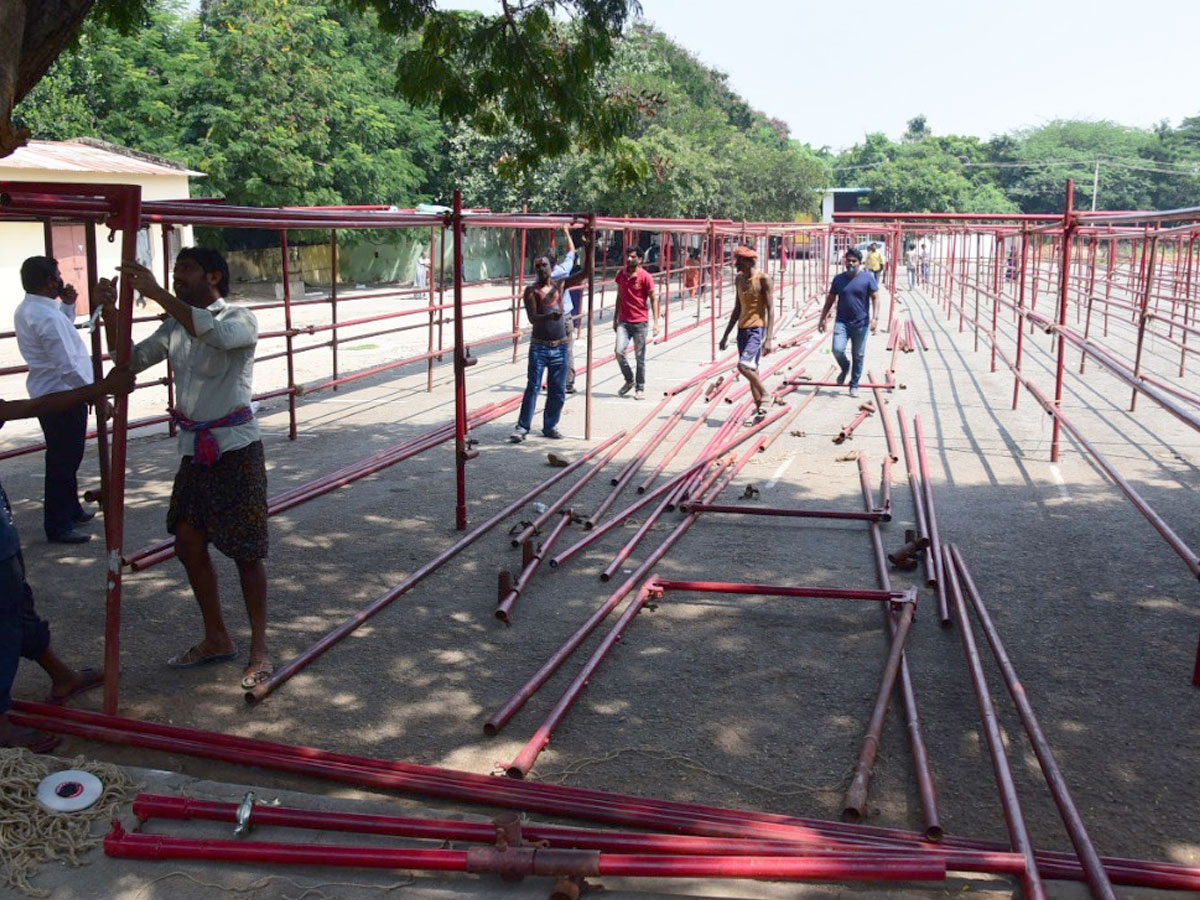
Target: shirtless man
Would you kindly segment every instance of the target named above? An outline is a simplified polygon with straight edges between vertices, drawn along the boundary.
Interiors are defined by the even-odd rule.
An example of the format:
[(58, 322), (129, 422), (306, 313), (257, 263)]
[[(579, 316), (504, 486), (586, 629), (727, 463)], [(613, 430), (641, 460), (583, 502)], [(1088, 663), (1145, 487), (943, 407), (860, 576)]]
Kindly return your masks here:
[(756, 268), (757, 253), (752, 247), (740, 246), (734, 252), (734, 263), (737, 273), (735, 284), (737, 301), (719, 345), (720, 350), (725, 350), (730, 332), (736, 324), (738, 328), (737, 343), (739, 353), (738, 370), (748, 381), (756, 407), (754, 421), (760, 421), (767, 413), (765, 401), (767, 392), (758, 374), (759, 361), (762, 354), (771, 352), (771, 334), (773, 326), (773, 313), (771, 305), (772, 283), (770, 277)]
[(523, 443), (531, 428), (543, 372), (547, 373), (547, 398), (543, 418), (542, 435), (555, 440), (564, 437), (557, 427), (565, 399), (568, 372), (570, 343), (572, 338), (563, 306), (563, 293), (589, 279), (595, 255), (585, 248), (585, 261), (582, 271), (558, 281), (552, 279), (553, 264), (548, 256), (539, 256), (535, 262), (536, 281), (525, 289), (524, 300), (527, 317), (532, 325), (526, 387), (517, 424), (509, 439), (513, 443)]

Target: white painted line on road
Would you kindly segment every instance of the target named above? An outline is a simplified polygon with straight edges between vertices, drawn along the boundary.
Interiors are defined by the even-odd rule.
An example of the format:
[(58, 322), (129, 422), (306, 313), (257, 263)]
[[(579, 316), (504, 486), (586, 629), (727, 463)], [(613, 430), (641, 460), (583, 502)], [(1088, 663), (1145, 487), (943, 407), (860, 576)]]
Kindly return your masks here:
[(765, 486), (767, 490), (772, 489), (778, 482), (787, 469), (795, 459), (794, 453), (784, 460), (773, 474), (771, 478)]
[(1066, 486), (1066, 482), (1058, 466), (1054, 464), (1050, 464), (1048, 468), (1055, 484), (1058, 488), (1060, 496), (1063, 500), (1070, 501), (1071, 498)]

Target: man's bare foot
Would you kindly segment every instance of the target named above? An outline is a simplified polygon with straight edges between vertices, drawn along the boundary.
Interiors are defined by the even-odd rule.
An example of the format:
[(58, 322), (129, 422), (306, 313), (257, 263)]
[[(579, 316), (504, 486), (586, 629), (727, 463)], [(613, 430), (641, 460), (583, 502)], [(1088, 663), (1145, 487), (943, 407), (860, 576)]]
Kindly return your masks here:
[(79, 670), (72, 670), (69, 676), (52, 681), (52, 689), (45, 702), (55, 704), (62, 704), (87, 691), (95, 688), (103, 684), (104, 676), (103, 669), (84, 668)]
[(241, 683), (242, 689), (249, 690), (268, 680), (274, 672), (274, 666), (270, 659), (266, 656), (259, 658), (251, 658), (250, 662), (244, 672)]
[(46, 753), (53, 749), (59, 744), (60, 740), (58, 736), (26, 727), (14, 725), (6, 712), (0, 716), (0, 748), (12, 749), (23, 748), (35, 753)]

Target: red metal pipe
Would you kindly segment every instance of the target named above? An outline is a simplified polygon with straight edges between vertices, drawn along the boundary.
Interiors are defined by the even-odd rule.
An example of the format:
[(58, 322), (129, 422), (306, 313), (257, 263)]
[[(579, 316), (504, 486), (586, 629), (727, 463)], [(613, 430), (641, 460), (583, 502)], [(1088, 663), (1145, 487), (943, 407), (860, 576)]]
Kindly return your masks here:
[[(924, 837), (931, 842), (940, 842), (944, 836), (939, 814), (936, 791), (910, 671), (906, 654), (901, 657), (899, 677), (914, 773), (924, 824)], [(867, 527), (871, 539), (878, 583), (881, 589), (891, 591), (892, 587), (887, 557), (884, 549), (881, 529), (878, 523), (870, 522)], [(864, 507), (868, 512), (876, 508), (867, 471), (866, 458), (859, 457), (860, 485)], [(885, 620), (890, 638), (894, 639), (898, 623), (894, 605), (885, 608)]]
[[(876, 409), (879, 411), (889, 459), (893, 462), (898, 462), (899, 458), (895, 444), (895, 440), (890, 420), (887, 414), (882, 395), (877, 387), (872, 386)], [(873, 373), (868, 371), (868, 383), (877, 383)]]
[(655, 468), (635, 490), (639, 495), (643, 494), (665, 469), (667, 466), (707, 420), (717, 406), (721, 403), (724, 394), (732, 384), (732, 380), (725, 380), (716, 387), (711, 396), (706, 393), (705, 398), (710, 401), (708, 406), (697, 416), (695, 420), (664, 456)]
[(979, 706), (981, 721), (992, 761), (993, 770), (1008, 829), (1011, 844), (1025, 859), (1025, 871), (1022, 877), (1025, 895), (1033, 900), (1044, 900), (1045, 893), (1006, 752), (1000, 727), (962, 595), (958, 574), (947, 550), (947, 564), (944, 569), (959, 626), (959, 630), (973, 685)]
[[(900, 428), (901, 439), (912, 497), (918, 536), (929, 537), (929, 527), (926, 514), (919, 465), (914, 465), (916, 457), (913, 451), (903, 410), (898, 407), (896, 413)], [(926, 577), (926, 585), (931, 586), (936, 585), (938, 578), (936, 566), (933, 561), (931, 550), (927, 546), (922, 554)]]
[(928, 535), (930, 542), (929, 550), (934, 560), (939, 617), (942, 627), (950, 627), (951, 620), (945, 588), (944, 562), (941, 553), (940, 538), (933, 496), (930, 471), (922, 427), (919, 415), (913, 415), (913, 422), (916, 447), (921, 474), (924, 511), (929, 530)]
[(769, 507), (720, 505), (685, 502), (679, 508), (686, 512), (730, 513), (754, 516), (769, 516), (842, 520), (865, 521), (869, 522), (890, 521), (891, 516), (880, 511), (862, 512), (827, 510), (805, 510)]
[[(1116, 900), (1111, 884), (1071, 795), (1053, 752), (1008, 655), (987, 610), (980, 593), (960, 553), (953, 544), (946, 544), (945, 551), (952, 577), (960, 578), (995, 657), (1060, 813), (1094, 896), (1099, 900)], [(960, 595), (956, 594), (956, 607), (964, 632), (969, 630), (965, 605)]]
[(127, 832), (116, 822), (104, 842), (106, 855), (121, 858), (250, 862), (289, 865), (318, 865), (363, 868), (410, 869), (497, 874), (509, 878), (531, 875), (734, 878), (848, 881), (925, 881), (945, 879), (945, 863), (935, 858), (916, 856), (904, 858), (893, 855), (816, 855), (809, 857), (698, 856), (676, 857), (651, 854), (603, 854), (599, 852), (526, 846), (501, 848), (439, 849), (404, 849), (247, 841), (187, 839)]
[[(515, 781), (392, 761), (350, 756), (230, 735), (120, 718), (75, 709), (16, 701), (14, 717), (21, 724), (106, 742), (145, 747), (230, 762), (301, 773), (345, 783), (404, 790), (437, 797), (487, 803), (611, 823), (666, 828), (683, 833), (815, 842), (821, 846), (920, 846), (921, 836), (893, 829), (705, 807), (562, 786)], [(1119, 883), (1194, 890), (1200, 882), (1200, 868), (1173, 863), (1102, 857), (1111, 877)], [(1018, 874), (1021, 865), (1013, 866), (1014, 855), (989, 842), (950, 837), (937, 853), (946, 855), (956, 869)], [(1062, 866), (1060, 878), (1082, 878), (1071, 855), (1039, 850), (1039, 864)]]
[(896, 628), (891, 637), (891, 646), (864, 739), (851, 781), (843, 801), (843, 818), (852, 822), (862, 821), (867, 815), (867, 800), (869, 784), (882, 735), (884, 720), (897, 677), (902, 656), (914, 614), (916, 594), (913, 588), (909, 597), (909, 602), (904, 603)]
[(831, 439), (836, 444), (840, 444), (852, 437), (853, 431), (875, 411), (868, 406), (862, 406), (857, 416), (847, 425), (842, 428), (838, 435)]
[(447, 562), (497, 524), (525, 505), (544, 491), (568, 476), (598, 452), (600, 448), (594, 448), (586, 454), (530, 490), (483, 522), (453, 545), (440, 553), (417, 569), (414, 573), (322, 637), (318, 641), (276, 670), (270, 679), (245, 693), (248, 704), (260, 701), (330, 648)]
[(536, 572), (544, 558), (572, 519), (572, 510), (564, 509), (559, 521), (549, 534), (544, 542), (540, 543), (532, 558), (514, 581), (511, 590), (498, 604), (494, 616), (506, 625), (511, 625), (511, 611), (517, 600)]
[(652, 596), (662, 598), (652, 576), (638, 591), (605, 637), (589, 658), (542, 723), (515, 758), (505, 768), (505, 773), (511, 778), (524, 778), (542, 751), (549, 743), (553, 733), (606, 657), (630, 623)]

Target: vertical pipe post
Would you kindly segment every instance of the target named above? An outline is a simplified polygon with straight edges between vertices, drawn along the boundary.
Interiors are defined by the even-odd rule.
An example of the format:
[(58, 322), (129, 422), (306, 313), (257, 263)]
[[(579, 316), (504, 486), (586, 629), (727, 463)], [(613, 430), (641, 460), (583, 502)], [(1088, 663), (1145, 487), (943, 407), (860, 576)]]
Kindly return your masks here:
[(297, 439), (296, 410), (296, 391), (294, 365), (294, 340), (292, 322), (287, 230), (280, 230), (285, 325), (286, 363), (288, 383), (289, 439), (293, 440)]
[[(1058, 323), (1061, 328), (1066, 326), (1072, 237), (1074, 232), (1074, 215), (1073, 211), (1074, 189), (1073, 179), (1067, 179), (1061, 253), (1059, 264), (1059, 296)], [(1066, 341), (1064, 334), (1060, 331), (1057, 342), (1055, 401), (1056, 408), (1061, 408), (1064, 380)], [(1052, 422), (1051, 462), (1058, 462), (1060, 453), (1061, 423), (1056, 415)]]
[[(1150, 237), (1148, 249), (1145, 254), (1149, 259), (1138, 312), (1138, 327), (1134, 365), (1134, 377), (1140, 377), (1140, 366), (1143, 354), (1145, 336), (1148, 320), (1149, 305), (1153, 282), (1156, 272), (1158, 236), (1157, 232)], [(1138, 392), (1135, 387), (1131, 392), (1130, 411), (1135, 411)]]
[(585, 386), (585, 440), (592, 440), (592, 382), (593, 374), (592, 370), (594, 327), (594, 308), (595, 280), (594, 263), (597, 246), (595, 223), (595, 216), (591, 215), (586, 226), (584, 251), (592, 255), (591, 259), (592, 263), (588, 270), (587, 299), (587, 318), (588, 325), (586, 341)]
[(467, 529), (466, 492), (466, 461), (475, 454), (469, 451), (466, 442), (467, 417), (465, 371), (468, 365), (468, 351), (464, 343), (463, 322), (462, 241), (463, 233), (461, 189), (455, 189), (453, 199), (452, 227), (453, 231), (453, 257), (454, 349), (455, 409), (456, 479), (456, 528), (461, 531)]
[[(104, 503), (107, 502), (109, 479), (109, 447), (107, 421), (102, 405), (97, 405), (95, 409), (100, 484), (101, 508), (104, 513)], [(85, 225), (86, 260), (89, 298), (97, 297), (98, 270), (97, 247), (95, 223), (88, 221)], [(103, 379), (103, 349), (101, 341), (101, 334), (104, 329), (98, 325), (91, 333), (91, 344), (93, 379), (95, 383)], [(54, 255), (51, 248), (47, 255)]]
[[(338, 298), (337, 294), (339, 261), (339, 249), (336, 229), (331, 229), (331, 286), (330, 290), (331, 324), (332, 378), (336, 380), (339, 374), (338, 349), (338, 313), (337, 308)], [(337, 391), (339, 386), (335, 384), (332, 390)]]
[[(106, 715), (115, 715), (117, 711), (120, 662), (120, 635), (122, 584), (122, 548), (124, 533), (124, 505), (126, 480), (128, 412), (129, 395), (116, 396), (113, 406), (111, 461), (109, 476), (109, 491), (105, 499), (103, 515), (106, 541), (107, 579), (105, 618), (105, 670), (103, 710)], [(137, 233), (141, 212), (141, 186), (122, 187), (117, 197), (116, 225), (122, 230), (122, 261), (136, 260)], [(132, 346), (133, 294), (127, 278), (119, 281), (117, 345), (109, 349), (116, 366), (129, 364)]]

